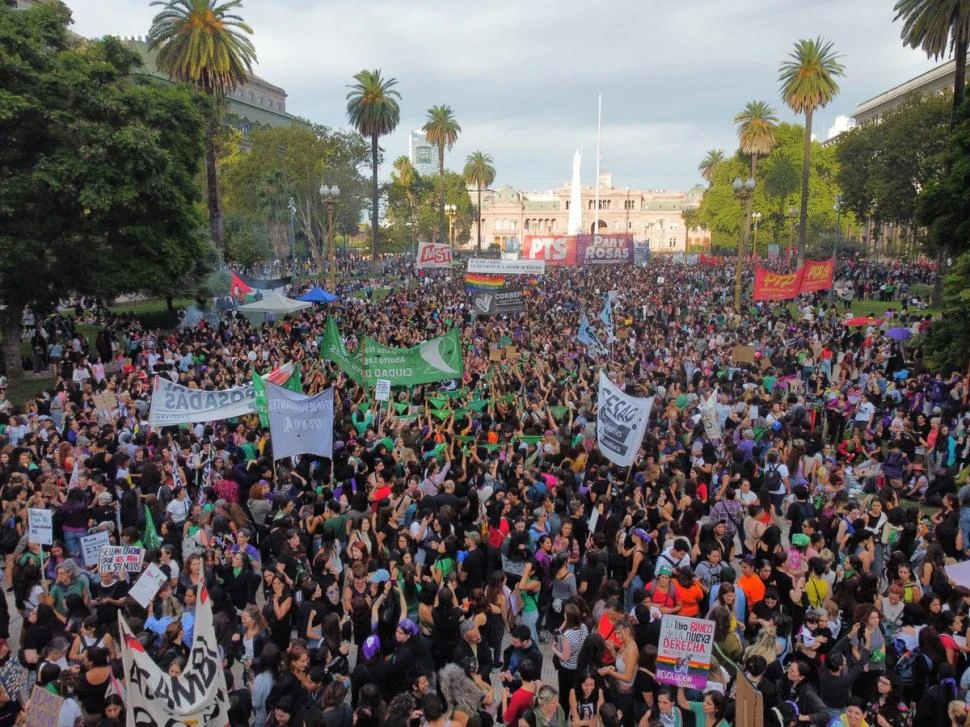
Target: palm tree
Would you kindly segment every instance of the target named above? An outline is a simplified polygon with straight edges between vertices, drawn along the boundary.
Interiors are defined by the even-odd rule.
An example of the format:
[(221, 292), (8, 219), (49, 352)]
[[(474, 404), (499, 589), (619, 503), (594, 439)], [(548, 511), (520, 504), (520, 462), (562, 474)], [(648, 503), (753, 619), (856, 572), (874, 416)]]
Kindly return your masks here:
[(719, 149), (713, 149), (708, 151), (702, 162), (698, 165), (698, 169), (704, 179), (710, 183), (712, 182), (714, 173), (717, 166), (725, 161), (725, 154), (723, 150)]
[(955, 112), (964, 98), (966, 82), (966, 62), (970, 40), (970, 3), (966, 0), (898, 0), (894, 7), (895, 14), (894, 21), (903, 20), (901, 35), (905, 45), (915, 48), (920, 47), (931, 57), (938, 59), (949, 50), (953, 51), (955, 62), (955, 73), (953, 95), (953, 108)]
[(255, 49), (247, 36), (252, 34), (251, 28), (242, 21), (241, 17), (231, 12), (241, 6), (241, 0), (233, 0), (220, 4), (215, 0), (156, 0), (150, 4), (164, 8), (154, 18), (149, 32), (150, 48), (157, 49), (157, 67), (174, 81), (193, 85), (208, 96), (212, 103), (206, 130), (206, 173), (209, 217), (212, 239), (218, 251), (224, 248), (223, 222), (217, 183), (217, 140), (220, 122), (226, 96), (252, 77), (252, 64), (256, 61)]
[(803, 264), (806, 240), (812, 120), (815, 111), (826, 106), (840, 91), (836, 78), (844, 75), (844, 68), (835, 52), (831, 41), (826, 41), (819, 37), (815, 39), (802, 39), (797, 42), (789, 56), (790, 60), (783, 62), (780, 69), (781, 96), (786, 105), (796, 113), (805, 115), (804, 148), (803, 158), (801, 199), (798, 240), (798, 265)]
[(477, 189), (476, 221), (477, 227), (477, 251), (481, 253), (482, 247), (481, 224), (481, 197), (483, 187), (487, 187), (494, 182), (496, 174), (492, 157), (478, 150), (467, 156), (463, 174), (467, 184), (475, 185)]
[(778, 120), (773, 109), (765, 101), (752, 101), (747, 103), (743, 110), (734, 116), (734, 122), (737, 127), (740, 151), (750, 156), (751, 162), (751, 178), (755, 179), (757, 158), (769, 154), (775, 142), (775, 131)]
[(444, 159), (446, 147), (449, 151), (457, 141), (461, 128), (454, 116), (452, 107), (445, 105), (431, 107), (428, 111), (426, 122), (422, 128), (429, 143), (437, 145), (439, 165), (438, 195), (439, 199), (439, 242), (443, 239), (447, 239), (444, 208), (445, 201)]
[(356, 83), (350, 86), (351, 91), (347, 95), (347, 107), (348, 119), (361, 135), (371, 139), (372, 183), (372, 207), (371, 211), (372, 241), (371, 251), (372, 261), (376, 265), (378, 253), (379, 191), (378, 179), (379, 138), (394, 131), (400, 121), (400, 111), (398, 101), (400, 94), (394, 88), (397, 84), (396, 78), (383, 79), (379, 68), (372, 71), (363, 70), (354, 76)]
[(417, 228), (416, 230), (415, 211), (416, 206), (415, 195), (415, 188), (420, 176), (407, 155), (402, 155), (395, 160), (393, 165), (398, 181), (405, 190), (408, 207), (408, 215), (411, 226), (411, 241), (413, 246), (416, 240)]

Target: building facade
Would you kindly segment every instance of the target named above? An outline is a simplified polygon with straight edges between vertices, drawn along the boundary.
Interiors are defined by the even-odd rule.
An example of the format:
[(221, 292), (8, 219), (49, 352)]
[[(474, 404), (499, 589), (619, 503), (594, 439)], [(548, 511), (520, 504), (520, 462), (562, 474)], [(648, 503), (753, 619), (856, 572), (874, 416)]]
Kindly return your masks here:
[[(686, 193), (635, 189), (614, 187), (611, 173), (600, 174), (599, 197), (599, 215), (595, 211), (596, 189), (592, 184), (581, 189), (583, 230), (587, 233), (616, 234), (631, 234), (637, 242), (648, 242), (652, 253), (665, 254), (710, 248), (710, 233), (700, 228), (688, 228), (688, 214), (697, 208), (703, 195), (703, 188), (698, 186)], [(542, 193), (527, 193), (508, 187), (482, 192), (482, 248), (496, 244), (504, 252), (518, 252), (525, 235), (566, 235), (572, 189), (568, 183), (550, 192)], [(477, 229), (473, 224), (469, 246), (477, 246)]]
[(955, 78), (955, 60), (951, 60), (883, 92), (859, 104), (852, 115), (857, 125), (878, 123), (884, 114), (900, 106), (907, 96), (914, 94), (922, 97), (952, 91)]
[(438, 164), (437, 145), (428, 142), (425, 133), (419, 129), (410, 132), (408, 139), (409, 145), (408, 154), (411, 164), (422, 177), (429, 176), (438, 176)]

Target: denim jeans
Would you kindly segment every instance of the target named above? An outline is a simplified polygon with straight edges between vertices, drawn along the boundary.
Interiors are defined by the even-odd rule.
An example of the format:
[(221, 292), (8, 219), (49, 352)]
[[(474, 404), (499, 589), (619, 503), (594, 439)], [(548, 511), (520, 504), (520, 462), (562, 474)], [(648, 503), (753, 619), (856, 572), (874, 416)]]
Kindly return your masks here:
[(70, 555), (75, 558), (81, 557), (81, 538), (87, 533), (86, 529), (80, 528), (76, 528), (64, 527), (65, 545)]
[(645, 585), (642, 579), (637, 575), (635, 575), (626, 591), (625, 598), (625, 609), (629, 611), (633, 609), (635, 605), (634, 600), (634, 594), (637, 589), (642, 589)]
[(538, 609), (533, 611), (522, 611), (520, 614), (520, 621), (522, 625), (528, 626), (531, 632), (533, 643), (538, 646), (539, 640), (537, 629), (537, 625), (539, 617), (539, 613)]

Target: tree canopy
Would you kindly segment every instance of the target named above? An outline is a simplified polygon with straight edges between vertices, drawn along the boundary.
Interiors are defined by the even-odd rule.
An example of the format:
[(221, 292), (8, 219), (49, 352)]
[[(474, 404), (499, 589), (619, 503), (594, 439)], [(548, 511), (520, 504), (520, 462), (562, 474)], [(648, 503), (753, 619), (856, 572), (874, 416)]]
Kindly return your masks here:
[(212, 260), (211, 247), (206, 240), (197, 177), (204, 150), (205, 100), (190, 89), (162, 84), (130, 72), (139, 59), (114, 38), (77, 43), (67, 30), (71, 14), (62, 4), (17, 11), (0, 6), (0, 67), (17, 71), (0, 74), (0, 178), (0, 298), (6, 307), (1, 314), (8, 375), (22, 374), (18, 348), (21, 310), (28, 304), (42, 312), (53, 307), (61, 296), (71, 292), (109, 296), (141, 290), (167, 296), (190, 291), (205, 275)]

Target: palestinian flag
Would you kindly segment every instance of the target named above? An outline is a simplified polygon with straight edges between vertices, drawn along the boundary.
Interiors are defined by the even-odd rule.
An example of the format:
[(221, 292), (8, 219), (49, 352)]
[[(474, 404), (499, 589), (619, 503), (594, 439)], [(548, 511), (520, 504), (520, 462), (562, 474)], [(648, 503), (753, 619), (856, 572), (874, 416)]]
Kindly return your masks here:
[(493, 290), (502, 288), (505, 284), (505, 277), (500, 275), (465, 273), (465, 284), (466, 290), (472, 291), (479, 290)]
[(233, 273), (230, 285), (230, 294), (233, 299), (238, 300), (245, 300), (247, 296), (253, 293), (254, 289), (245, 282), (235, 273)]

